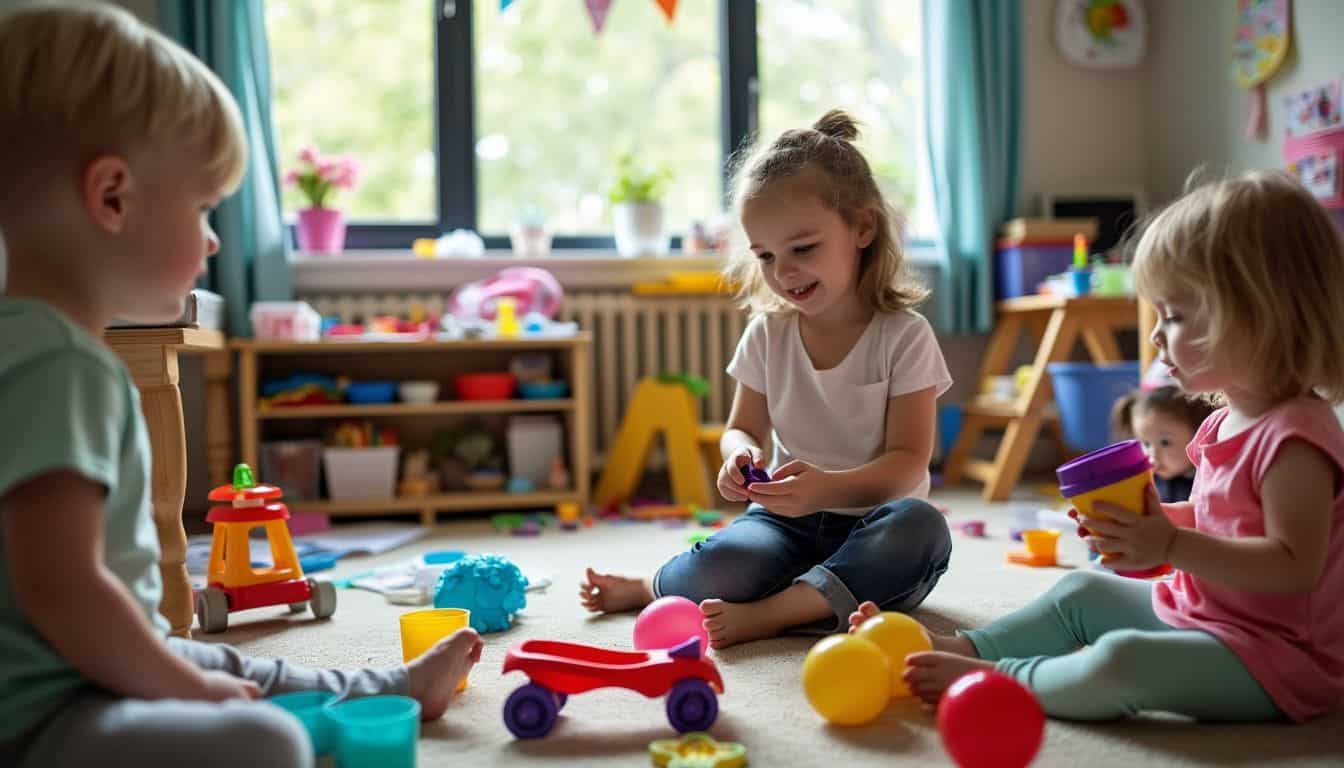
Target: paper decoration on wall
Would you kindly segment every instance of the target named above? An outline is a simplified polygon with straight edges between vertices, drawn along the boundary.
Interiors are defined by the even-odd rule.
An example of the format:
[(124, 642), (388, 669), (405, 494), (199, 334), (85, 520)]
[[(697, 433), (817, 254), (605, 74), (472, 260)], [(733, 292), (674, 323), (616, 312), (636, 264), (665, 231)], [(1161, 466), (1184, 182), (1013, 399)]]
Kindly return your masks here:
[(1289, 138), (1304, 136), (1322, 131), (1336, 130), (1344, 126), (1344, 119), (1341, 115), (1341, 97), (1344, 93), (1344, 80), (1333, 80), (1286, 97), (1284, 101), (1285, 136)]
[(584, 0), (593, 25), (595, 34), (600, 35), (612, 3), (612, 0)]
[(1136, 66), (1142, 58), (1146, 44), (1146, 16), (1143, 4), (1137, 0), (1057, 0), (1055, 22), (1056, 43), (1066, 60), (1080, 66), (1095, 68), (1127, 68)]
[(1265, 139), (1267, 127), (1264, 83), (1276, 72), (1286, 57), (1290, 44), (1290, 0), (1238, 0), (1233, 57), (1233, 76), (1239, 86), (1250, 89), (1247, 106), (1245, 136), (1251, 139)]
[(669, 24), (673, 21), (678, 0), (655, 0), (663, 12)]

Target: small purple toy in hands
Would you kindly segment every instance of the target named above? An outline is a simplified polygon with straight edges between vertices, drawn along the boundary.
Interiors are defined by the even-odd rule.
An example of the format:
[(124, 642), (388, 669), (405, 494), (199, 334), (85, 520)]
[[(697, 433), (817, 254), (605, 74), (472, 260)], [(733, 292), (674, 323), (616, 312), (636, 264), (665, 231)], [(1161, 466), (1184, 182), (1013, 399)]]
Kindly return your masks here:
[(770, 482), (771, 479), (768, 473), (763, 469), (750, 465), (743, 470), (744, 480), (743, 487), (748, 488), (752, 483), (759, 482)]

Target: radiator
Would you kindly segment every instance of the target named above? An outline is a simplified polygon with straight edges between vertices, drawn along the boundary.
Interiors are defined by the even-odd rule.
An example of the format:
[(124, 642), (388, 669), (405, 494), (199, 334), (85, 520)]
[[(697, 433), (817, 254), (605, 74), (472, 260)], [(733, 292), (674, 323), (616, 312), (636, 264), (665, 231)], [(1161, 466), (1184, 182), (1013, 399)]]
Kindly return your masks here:
[(567, 295), (561, 313), (563, 319), (575, 321), (593, 334), (595, 422), (595, 451), (601, 458), (614, 436), (629, 398), (640, 378), (666, 373), (691, 373), (710, 382), (710, 393), (699, 402), (701, 422), (726, 422), (735, 383), (723, 372), (747, 321), (746, 315), (725, 296), (634, 296), (630, 294), (593, 292)]
[[(663, 373), (690, 373), (704, 378), (710, 382), (710, 393), (699, 402), (701, 422), (726, 422), (735, 384), (724, 372), (748, 317), (726, 296), (635, 296), (627, 292), (566, 292), (559, 320), (574, 321), (593, 335), (593, 461), (599, 466), (613, 439), (630, 396), (640, 378)], [(301, 296), (324, 316), (335, 315), (344, 321), (381, 314), (405, 315), (413, 303), (419, 303), (427, 312), (442, 312), (445, 304), (443, 293), (319, 294)]]

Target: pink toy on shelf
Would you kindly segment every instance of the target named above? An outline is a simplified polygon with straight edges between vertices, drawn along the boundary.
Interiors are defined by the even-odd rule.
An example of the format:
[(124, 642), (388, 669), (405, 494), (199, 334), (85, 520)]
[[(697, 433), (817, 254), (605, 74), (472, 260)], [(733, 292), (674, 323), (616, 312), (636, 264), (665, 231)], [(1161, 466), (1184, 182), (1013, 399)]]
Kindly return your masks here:
[(558, 280), (547, 270), (531, 267), (510, 267), (502, 270), (491, 278), (462, 285), (451, 295), (447, 312), (459, 320), (481, 320), (491, 321), (495, 319), (498, 300), (505, 297), (515, 299), (515, 315), (520, 318), (535, 312), (552, 320), (557, 313), (564, 295)]
[(696, 603), (684, 597), (676, 596), (664, 596), (652, 602), (641, 611), (635, 622), (633, 642), (636, 649), (645, 650), (664, 649), (680, 645), (690, 638), (699, 639), (703, 648), (708, 648), (709, 638), (703, 626), (704, 617)]
[(627, 688), (651, 698), (668, 694), (666, 708), (669, 724), (682, 733), (708, 730), (718, 717), (717, 694), (725, 692), (722, 679), (714, 663), (703, 656), (703, 647), (698, 639), (689, 639), (673, 648), (661, 651), (637, 652), (619, 651), (579, 644), (542, 640), (525, 640), (507, 652), (502, 672), (521, 671), (529, 677), (529, 682), (515, 690), (504, 703), (503, 716), (506, 726), (518, 739), (543, 738), (549, 733), (569, 696), (605, 687)]

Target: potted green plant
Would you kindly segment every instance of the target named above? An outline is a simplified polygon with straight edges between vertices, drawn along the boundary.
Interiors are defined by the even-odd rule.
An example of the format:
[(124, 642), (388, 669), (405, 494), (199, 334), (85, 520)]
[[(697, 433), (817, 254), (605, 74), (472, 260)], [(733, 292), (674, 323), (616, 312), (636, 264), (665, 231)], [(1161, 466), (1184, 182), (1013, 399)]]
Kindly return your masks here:
[(613, 223), (617, 250), (620, 255), (630, 257), (641, 255), (666, 255), (669, 244), (664, 222), (662, 199), (666, 186), (672, 175), (670, 170), (662, 166), (646, 167), (637, 165), (631, 153), (624, 153), (617, 158), (617, 175), (608, 195), (613, 205)]

